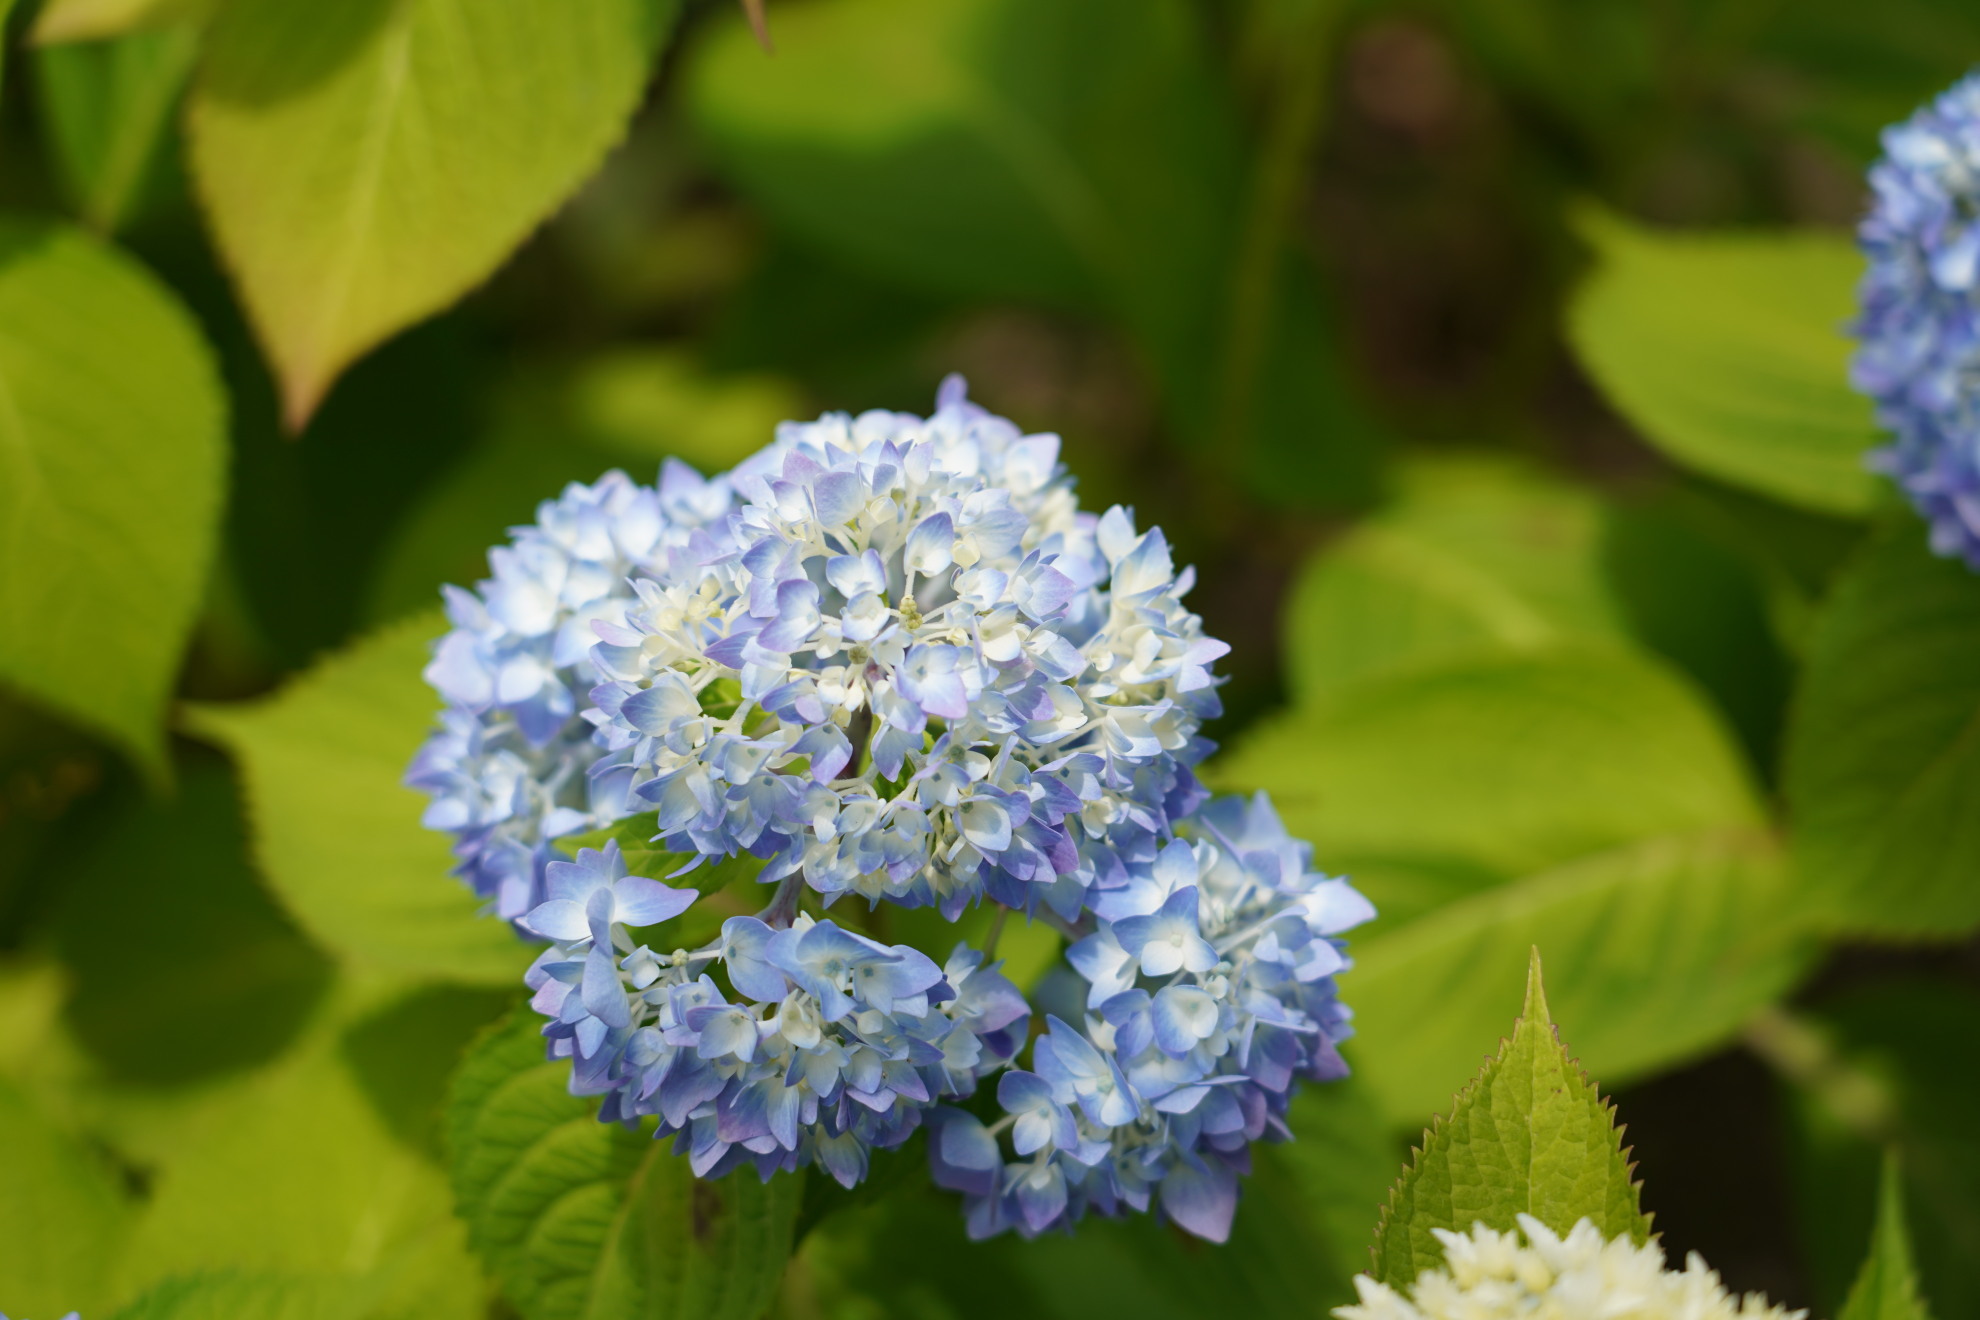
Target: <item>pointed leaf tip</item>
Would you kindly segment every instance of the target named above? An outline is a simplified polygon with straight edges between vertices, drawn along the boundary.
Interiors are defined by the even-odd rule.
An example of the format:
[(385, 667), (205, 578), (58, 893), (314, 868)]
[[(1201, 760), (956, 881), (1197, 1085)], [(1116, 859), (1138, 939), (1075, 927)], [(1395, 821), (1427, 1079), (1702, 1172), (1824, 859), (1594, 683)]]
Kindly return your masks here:
[(1401, 1287), (1444, 1258), (1435, 1230), (1468, 1231), (1478, 1222), (1501, 1232), (1514, 1230), (1520, 1213), (1530, 1213), (1560, 1234), (1585, 1217), (1606, 1237), (1647, 1241), (1650, 1230), (1613, 1108), (1568, 1053), (1547, 1011), (1537, 948), (1530, 956), (1526, 1010), (1511, 1035), (1455, 1101), (1449, 1117), (1435, 1120), (1390, 1196), (1377, 1232), (1372, 1273), (1379, 1281)]
[(1906, 1223), (1900, 1162), (1895, 1152), (1886, 1152), (1881, 1173), (1876, 1216), (1869, 1251), (1837, 1320), (1931, 1320), (1931, 1313), (1920, 1292)]
[(1542, 961), (1539, 949), (1536, 945), (1531, 947), (1525, 998), (1522, 1010), (1522, 1019), (1527, 1022), (1536, 1022), (1548, 1026), (1553, 1025), (1543, 986)]

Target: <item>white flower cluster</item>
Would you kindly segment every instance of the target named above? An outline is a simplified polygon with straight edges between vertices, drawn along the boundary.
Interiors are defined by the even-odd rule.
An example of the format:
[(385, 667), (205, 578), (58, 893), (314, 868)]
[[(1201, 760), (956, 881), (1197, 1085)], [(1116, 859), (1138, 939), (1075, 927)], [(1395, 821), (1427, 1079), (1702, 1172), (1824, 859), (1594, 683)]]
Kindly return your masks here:
[(1654, 1242), (1639, 1246), (1624, 1235), (1609, 1241), (1585, 1218), (1563, 1238), (1529, 1215), (1518, 1216), (1521, 1233), (1501, 1233), (1477, 1224), (1469, 1235), (1435, 1229), (1445, 1248), (1447, 1269), (1422, 1272), (1406, 1296), (1364, 1275), (1355, 1277), (1360, 1302), (1334, 1310), (1339, 1320), (1800, 1320), (1807, 1313), (1772, 1305), (1756, 1294), (1733, 1298), (1697, 1253), (1689, 1254), (1684, 1271), (1666, 1271), (1664, 1253)]

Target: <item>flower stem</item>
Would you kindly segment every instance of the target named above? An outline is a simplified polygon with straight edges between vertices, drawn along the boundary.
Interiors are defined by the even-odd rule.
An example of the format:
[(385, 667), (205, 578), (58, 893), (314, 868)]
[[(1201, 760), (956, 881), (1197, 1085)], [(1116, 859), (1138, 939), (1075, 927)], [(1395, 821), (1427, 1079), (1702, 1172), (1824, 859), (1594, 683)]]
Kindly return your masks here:
[(994, 961), (996, 949), (1010, 912), (1008, 908), (998, 903), (995, 915), (983, 948), (983, 958), (986, 965)]
[(803, 874), (799, 869), (783, 877), (769, 904), (756, 915), (774, 929), (788, 928), (796, 915), (803, 889)]

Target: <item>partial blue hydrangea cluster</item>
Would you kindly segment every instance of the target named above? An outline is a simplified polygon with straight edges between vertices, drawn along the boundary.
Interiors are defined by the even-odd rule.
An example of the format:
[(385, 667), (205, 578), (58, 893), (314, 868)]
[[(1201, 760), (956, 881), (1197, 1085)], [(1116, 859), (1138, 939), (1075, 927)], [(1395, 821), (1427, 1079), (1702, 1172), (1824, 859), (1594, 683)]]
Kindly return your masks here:
[(1067, 950), (1086, 987), (1083, 1030), (1054, 1015), (1032, 1047), (1032, 1069), (1005, 1071), (996, 1091), (1004, 1116), (990, 1126), (960, 1108), (943, 1108), (936, 1116), (930, 1154), (938, 1184), (966, 1194), (970, 1234), (981, 1237), (1012, 1229), (1028, 1237), (1070, 1223), (1089, 1210), (1110, 1214), (1159, 1206), (1168, 1217), (1199, 1237), (1222, 1242), (1229, 1231), (1251, 1141), (1290, 1136), (1284, 1120), (1296, 1080), (1337, 1080), (1347, 1071), (1335, 1047), (1352, 1032), (1333, 979), (1347, 964), (1340, 935), (1373, 916), (1373, 908), (1349, 883), (1312, 871), (1309, 845), (1290, 839), (1263, 793), (1251, 801), (1218, 799), (1181, 825), (1177, 838), (1097, 906), (1097, 928)]
[(490, 551), (491, 576), (475, 593), (451, 586), (443, 589), (452, 630), (441, 640), (424, 676), (448, 704), (440, 726), (418, 753), (406, 781), (432, 796), (423, 824), (453, 834), (460, 875), (506, 919), (515, 921), (541, 901), (551, 838), (611, 823), (628, 814), (629, 775), (594, 772), (600, 759), (591, 727), (578, 714), (598, 676), (592, 664), (595, 622), (623, 622), (636, 575), (664, 574), (687, 557), (694, 532), (725, 519), (734, 501), (727, 479), (705, 480), (684, 464), (669, 460), (656, 489), (641, 487), (616, 470), (590, 486), (572, 483), (559, 498), (541, 503), (536, 524), (513, 529), (514, 542)]
[(730, 478), (740, 503), (726, 523), (696, 532), (690, 554), (667, 575), (637, 579), (622, 621), (598, 619), (593, 721), (636, 800), (654, 809), (669, 848), (712, 857), (747, 852), (767, 860), (766, 880), (797, 872), (817, 892), (939, 908), (949, 918), (983, 897), (1029, 913), (1042, 904), (1070, 920), (1095, 892), (1116, 885), (1202, 796), (1190, 768), (1209, 748), (1196, 731), (1218, 709), (1209, 664), (1227, 651), (1180, 602), (1193, 577), (1175, 571), (1161, 531), (1140, 532), (1118, 506), (1099, 518), (1079, 512), (1051, 435), (1030, 435), (970, 404), (952, 388), (932, 418), (881, 412), (783, 426), (771, 460)]
[(659, 953), (634, 943), (628, 929), (654, 925), (686, 912), (697, 894), (627, 874), (616, 842), (547, 866), (547, 899), (523, 918), (524, 928), (552, 941), (527, 973), (536, 1009), (550, 1019), (551, 1055), (573, 1060), (573, 1093), (605, 1096), (602, 1119), (623, 1122), (658, 1116), (658, 1136), (677, 1136), (697, 1175), (714, 1178), (745, 1162), (764, 1175), (816, 1163), (849, 1188), (865, 1176), (869, 1150), (896, 1147), (915, 1131), (930, 1104), (972, 1095), (981, 1076), (1007, 1063), (1024, 1040), (1030, 1012), (1020, 991), (977, 954), (960, 944), (942, 967), (909, 946), (887, 946), (799, 911), (777, 928), (758, 917), (730, 917), (710, 946)]
[[(971, 403), (952, 377), (929, 418), (881, 411), (781, 426), (772, 445), (711, 480), (670, 463), (653, 489), (618, 474), (568, 489), (490, 556), (492, 576), (474, 591), (447, 590), (452, 624), (425, 674), (448, 706), (407, 778), (432, 796), (425, 823), (453, 834), (462, 877), (524, 936), (551, 942), (527, 973), (554, 1057), (570, 1059), (575, 1093), (602, 1096), (601, 1118), (656, 1124), (706, 1177), (748, 1164), (764, 1176), (814, 1163), (848, 1186), (865, 1176), (869, 1157), (934, 1120), (938, 1176), (968, 1194), (972, 1232), (1039, 1232), (1096, 1212), (1157, 1207), (1194, 1233), (1224, 1236), (1249, 1141), (1281, 1135), (1294, 1079), (1338, 1077), (1348, 1014), (1333, 997), (1342, 932), (1369, 913), (1346, 883), (1318, 876), (1265, 803), (1210, 802), (1191, 769), (1210, 749), (1199, 728), (1218, 709), (1212, 663), (1227, 651), (1181, 603), (1193, 578), (1127, 510), (1080, 511), (1052, 435), (1029, 435)], [(959, 943), (943, 963), (821, 915), (846, 895), (958, 917), (983, 902), (1058, 926), (1090, 991), (1032, 1044), (1032, 1070), (1006, 1072), (996, 1093), (1007, 1117), (986, 1127), (957, 1105), (1022, 1054), (1034, 1016), (1021, 993), (983, 954)], [(713, 859), (749, 856), (776, 890), (757, 917), (732, 916), (702, 948), (650, 949), (639, 934), (685, 913), (696, 893), (626, 872), (621, 853), (553, 842), (651, 813), (652, 840), (686, 859), (672, 880)]]
[(1873, 204), (1858, 233), (1870, 265), (1860, 287), (1861, 314), (1854, 329), (1861, 343), (1852, 364), (1853, 383), (1875, 400), (1879, 422), (1893, 433), (1895, 442), (1873, 455), (1873, 464), (1896, 480), (1930, 524), (1933, 549), (1943, 556), (1959, 555), (1980, 569), (1980, 75), (1971, 76), (1883, 136), (1884, 156), (1870, 171)]

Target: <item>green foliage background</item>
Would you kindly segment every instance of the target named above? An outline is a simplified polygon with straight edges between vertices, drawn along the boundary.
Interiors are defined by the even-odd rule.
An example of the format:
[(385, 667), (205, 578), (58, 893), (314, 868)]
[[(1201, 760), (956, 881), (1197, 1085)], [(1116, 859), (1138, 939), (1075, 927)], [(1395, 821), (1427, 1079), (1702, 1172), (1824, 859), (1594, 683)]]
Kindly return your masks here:
[[(1980, 965), (1980, 577), (1928, 555), (1920, 523), (1862, 464), (1876, 428), (1844, 377), (1857, 258), (1847, 237), (1879, 131), (1980, 59), (1980, 15), (1956, 0), (1419, 0), (790, 0), (769, 7), (773, 54), (718, 0), (0, 0), (0, 1311), (140, 1320), (639, 1316), (1324, 1315), (1368, 1262), (1379, 1208), (1428, 1216), (1486, 1105), (1535, 1124), (1547, 1012), (1618, 1107), (1666, 1249), (1700, 1249), (1733, 1285), (1849, 1317), (1980, 1313), (1980, 1130), (1972, 1121)], [(1230, 1246), (1210, 1249), (1145, 1220), (1086, 1224), (1073, 1238), (971, 1245), (910, 1147), (850, 1198), (816, 1185), (695, 1185), (660, 1147), (593, 1125), (511, 1015), (529, 950), (476, 911), (399, 777), (434, 708), (420, 678), (441, 582), (472, 582), (487, 548), (564, 482), (677, 457), (716, 470), (765, 443), (776, 420), (838, 407), (925, 409), (946, 370), (1029, 429), (1059, 431), (1087, 504), (1131, 503), (1202, 570), (1192, 603), (1233, 650), (1214, 783), (1270, 790), (1289, 824), (1382, 910), (1353, 943), (1354, 1078), (1296, 1102), (1293, 1143), (1261, 1150)], [(1387, 1203), (1407, 1147), (1510, 1032), (1532, 948), (1546, 957), (1547, 993)], [(1606, 1110), (1591, 1090), (1571, 1108), (1617, 1228), (1641, 1225)], [(1043, 974), (1058, 938), (1039, 927), (1005, 936), (1018, 975)]]

